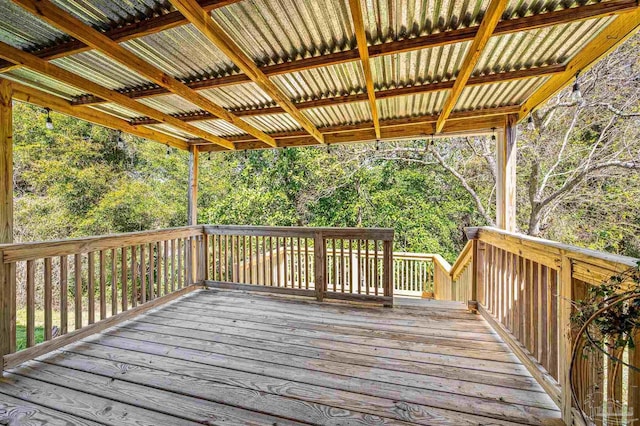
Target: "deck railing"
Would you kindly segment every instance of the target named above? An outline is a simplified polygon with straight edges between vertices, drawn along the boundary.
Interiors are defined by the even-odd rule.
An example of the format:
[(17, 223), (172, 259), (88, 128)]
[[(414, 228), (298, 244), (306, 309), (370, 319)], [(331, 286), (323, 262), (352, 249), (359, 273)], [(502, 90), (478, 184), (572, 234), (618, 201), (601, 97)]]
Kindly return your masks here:
[(276, 291), (305, 296), (314, 296), (319, 300), (326, 298), (379, 301), (390, 304), (393, 296), (392, 271), (393, 255), (392, 251), (393, 231), (388, 229), (360, 228), (261, 227), (248, 226), (205, 226), (206, 245), (209, 249), (209, 260), (205, 279), (208, 285), (226, 288), (246, 288), (255, 290)]
[[(576, 408), (584, 410), (597, 424), (601, 424), (603, 413), (611, 418), (612, 406), (628, 420), (640, 413), (640, 373), (619, 364), (615, 367), (602, 356), (587, 354), (580, 358), (574, 369), (575, 384), (578, 390), (577, 399), (572, 406), (569, 368), (573, 346), (580, 344), (572, 335), (570, 324), (572, 302), (584, 298), (588, 286), (598, 284), (636, 265), (637, 259), (589, 250), (490, 228), (469, 228), (469, 242), (452, 268), (450, 289), (435, 292), (437, 298), (470, 302), (470, 308), (478, 310), (509, 345), (562, 410), (565, 421), (569, 422), (572, 417), (577, 421)], [(627, 359), (633, 365), (640, 365), (640, 351), (628, 348), (613, 355)]]
[[(171, 229), (56, 241), (0, 245), (0, 370), (14, 366), (106, 328), (175, 298), (202, 285), (221, 286), (246, 285), (250, 288), (318, 297), (380, 302), (389, 306), (392, 302), (393, 229), (212, 226), (201, 225)], [(365, 253), (354, 263), (345, 255), (350, 252)]]

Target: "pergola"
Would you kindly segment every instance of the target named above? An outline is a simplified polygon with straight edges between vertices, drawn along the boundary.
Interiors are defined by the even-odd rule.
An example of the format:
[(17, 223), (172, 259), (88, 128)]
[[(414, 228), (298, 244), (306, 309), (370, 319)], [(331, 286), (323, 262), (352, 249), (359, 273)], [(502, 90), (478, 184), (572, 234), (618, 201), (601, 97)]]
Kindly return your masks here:
[(12, 158), (11, 153), (11, 99), (23, 101), (192, 152), (189, 222), (194, 224), (198, 151), (257, 149), (436, 136), (497, 133), (498, 157), (497, 224), (510, 231), (515, 227), (515, 125), (631, 34), (640, 26), (640, 11), (636, 0), (566, 2), (505, 0), (479, 1), (377, 1), (341, 0), (305, 1), (283, 0), (170, 0), (94, 1), (4, 0), (0, 7), (0, 61), (2, 106), (1, 141), (2, 182), (1, 199), (2, 241), (11, 241)]

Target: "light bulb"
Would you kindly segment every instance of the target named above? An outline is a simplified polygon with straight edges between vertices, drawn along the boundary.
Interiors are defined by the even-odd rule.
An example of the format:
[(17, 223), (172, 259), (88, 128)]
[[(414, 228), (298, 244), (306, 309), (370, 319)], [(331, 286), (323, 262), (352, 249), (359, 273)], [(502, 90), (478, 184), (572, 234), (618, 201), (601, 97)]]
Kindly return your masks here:
[(535, 130), (535, 124), (532, 115), (529, 115), (527, 123), (527, 130), (531, 131)]
[(52, 130), (54, 129), (54, 125), (50, 116), (50, 110), (49, 108), (45, 108), (47, 115), (45, 125), (47, 130)]
[(573, 85), (571, 97), (574, 102), (580, 102), (582, 99), (582, 94), (579, 85), (578, 81), (576, 80)]

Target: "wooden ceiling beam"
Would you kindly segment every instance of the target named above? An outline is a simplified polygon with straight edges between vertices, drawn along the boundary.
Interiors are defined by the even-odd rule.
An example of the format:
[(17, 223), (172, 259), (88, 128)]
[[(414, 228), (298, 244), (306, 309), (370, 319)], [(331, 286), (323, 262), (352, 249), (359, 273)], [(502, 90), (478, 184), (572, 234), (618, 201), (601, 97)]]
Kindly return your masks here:
[(281, 107), (304, 129), (319, 142), (323, 143), (323, 136), (309, 118), (300, 112), (290, 98), (267, 77), (252, 60), (226, 33), (195, 0), (170, 0), (173, 5), (206, 37), (220, 50), (243, 72)]
[[(504, 122), (504, 115), (496, 115), (469, 119), (453, 120), (446, 123), (445, 127), (439, 136), (445, 136), (449, 137), (471, 135), (490, 134), (493, 127), (497, 127)], [(399, 126), (385, 127), (381, 121), (381, 140), (392, 140), (412, 138), (426, 138), (435, 132), (435, 127), (437, 118), (433, 116), (433, 120), (425, 122), (420, 122)], [(376, 141), (378, 139), (373, 128), (361, 129), (348, 132), (332, 132), (324, 133), (326, 145)], [(276, 138), (280, 147), (297, 147), (318, 145), (317, 141), (308, 136), (297, 136), (299, 137)], [(237, 150), (262, 149), (269, 149), (269, 147), (257, 140), (237, 142)], [(211, 144), (199, 146), (199, 152), (220, 151), (220, 147)]]
[(446, 100), (436, 126), (436, 132), (440, 133), (444, 127), (446, 121), (453, 110), (473, 71), (486, 45), (493, 34), (496, 27), (505, 9), (508, 4), (508, 0), (491, 0), (472, 43), (467, 52), (454, 83), (454, 85)]
[(374, 85), (370, 61), (364, 21), (361, 10), (360, 0), (349, 0), (349, 4), (359, 55), (365, 81), (366, 92), (368, 99), (369, 106), (372, 118), (373, 127), (377, 138), (381, 137), (379, 118)]
[[(564, 72), (565, 65), (553, 65), (547, 66), (474, 77), (469, 79), (467, 86), (491, 84), (498, 82), (517, 80), (552, 75)], [(393, 89), (384, 90), (376, 92), (376, 99), (384, 99), (401, 96), (449, 90), (453, 87), (454, 80), (432, 83)], [(368, 100), (367, 94), (361, 93), (344, 96), (326, 98), (296, 103), (296, 107), (300, 110), (339, 105), (347, 103), (363, 102)], [(283, 113), (284, 109), (277, 107), (270, 107), (233, 111), (236, 116), (256, 116)], [(174, 116), (187, 122), (196, 121), (204, 121), (214, 119), (211, 115), (203, 111), (192, 112), (194, 113), (180, 114)], [(144, 125), (157, 124), (158, 122), (148, 117), (142, 117), (132, 120), (132, 124)]]
[(265, 133), (250, 125), (226, 110), (198, 93), (181, 82), (152, 65), (98, 31), (92, 28), (48, 0), (12, 0), (29, 12), (39, 17), (60, 30), (72, 36), (145, 77), (151, 81), (165, 88), (191, 102), (213, 115), (226, 121), (247, 133), (251, 134), (271, 146), (275, 146), (275, 141)]
[[(114, 41), (119, 43), (153, 34), (187, 24), (188, 22), (179, 11), (174, 11), (162, 15), (149, 17), (145, 19), (112, 28), (104, 32), (105, 35)], [(93, 49), (78, 39), (71, 39), (61, 43), (46, 47), (30, 52), (41, 59), (47, 60), (51, 60), (84, 52)], [(206, 10), (210, 11), (222, 7), (241, 1), (242, 0), (198, 0), (199, 4)], [(5, 72), (20, 67), (20, 66), (7, 61), (0, 61), (0, 72)]]
[[(503, 21), (499, 22), (494, 31), (493, 36), (508, 34), (520, 31), (527, 31), (545, 27), (625, 13), (638, 8), (636, 0), (614, 0), (599, 3)], [(375, 57), (463, 42), (474, 40), (479, 27), (471, 27), (431, 34), (414, 38), (384, 43), (368, 47), (369, 57)], [(289, 62), (261, 67), (261, 71), (268, 76), (284, 74), (360, 60), (359, 49), (354, 49), (310, 58), (306, 58)], [(195, 90), (201, 90), (249, 82), (252, 81), (244, 74), (235, 74), (220, 77), (199, 79), (185, 83)], [(171, 93), (162, 87), (121, 90), (127, 96), (135, 98), (155, 96)], [(88, 96), (79, 98), (76, 102), (80, 104), (100, 103), (104, 101), (96, 97)]]
[(189, 145), (186, 141), (146, 127), (130, 125), (127, 121), (102, 112), (89, 107), (82, 107), (74, 106), (68, 101), (62, 98), (16, 82), (11, 82), (13, 89), (13, 98), (17, 100), (37, 105), (44, 108), (49, 108), (54, 111), (100, 125), (112, 129), (117, 130), (184, 150), (188, 150)]
[(517, 119), (521, 120), (573, 81), (577, 73), (586, 71), (601, 58), (609, 53), (640, 29), (640, 6), (633, 11), (618, 15), (611, 23), (594, 38), (568, 63), (564, 72), (555, 75), (533, 93), (522, 106)]
[(173, 116), (161, 112), (139, 102), (91, 81), (28, 53), (4, 43), (0, 41), (0, 57), (4, 59), (26, 67), (34, 71), (101, 97), (134, 111), (147, 115), (152, 118), (158, 123), (164, 123), (229, 149), (234, 149), (233, 143), (203, 130)]

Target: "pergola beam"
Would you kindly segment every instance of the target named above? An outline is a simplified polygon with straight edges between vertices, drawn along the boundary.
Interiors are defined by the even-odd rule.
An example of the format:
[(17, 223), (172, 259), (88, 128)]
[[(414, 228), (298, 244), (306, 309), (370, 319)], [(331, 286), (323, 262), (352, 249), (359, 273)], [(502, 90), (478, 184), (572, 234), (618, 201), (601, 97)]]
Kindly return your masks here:
[(206, 111), (228, 122), (242, 130), (256, 137), (271, 146), (275, 146), (275, 141), (265, 133), (250, 125), (218, 105), (194, 91), (176, 79), (150, 64), (98, 31), (92, 28), (70, 14), (58, 7), (48, 0), (12, 0), (17, 4), (33, 14), (41, 18), (53, 26), (98, 50), (107, 56), (144, 76), (151, 81), (195, 104)]
[[(594, 4), (499, 22), (494, 31), (494, 36), (530, 30), (573, 22), (618, 14), (637, 9), (637, 2), (633, 0), (614, 0)], [(368, 47), (369, 57), (375, 57), (463, 42), (473, 40), (477, 33), (479, 27), (471, 27), (431, 34), (414, 38), (384, 43)], [(259, 67), (266, 76), (272, 76), (360, 60), (358, 48), (284, 63)], [(214, 78), (199, 78), (185, 84), (195, 90), (201, 90), (250, 82), (249, 76), (243, 74), (235, 74)], [(158, 96), (171, 92), (161, 86), (154, 88), (137, 88), (129, 90), (120, 90), (123, 94), (134, 98)], [(77, 104), (87, 104), (105, 102), (95, 96), (85, 96), (77, 99)]]
[(436, 133), (441, 132), (444, 127), (446, 121), (453, 110), (469, 79), (487, 43), (492, 36), (497, 25), (508, 3), (508, 0), (492, 0), (487, 9), (471, 45), (464, 59), (454, 83), (454, 85), (446, 100), (436, 126)]
[(601, 58), (613, 50), (636, 32), (640, 26), (640, 7), (637, 7), (632, 11), (618, 15), (615, 19), (585, 46), (567, 65), (565, 71), (552, 77), (526, 100), (522, 106), (518, 118), (522, 119), (573, 81), (577, 73), (586, 71)]
[[(37, 105), (44, 108), (47, 107), (54, 111), (100, 125), (112, 129), (117, 130), (184, 150), (188, 150), (189, 146), (186, 141), (146, 127), (132, 125), (127, 121), (102, 112), (89, 107), (73, 106), (70, 102), (64, 99), (30, 87), (15, 82), (11, 82), (13, 89), (13, 98), (17, 100)], [(6, 80), (0, 79), (0, 83)]]
[(20, 64), (32, 70), (88, 92), (109, 100), (139, 113), (146, 114), (158, 122), (162, 122), (229, 149), (235, 149), (233, 143), (187, 123), (173, 116), (161, 112), (89, 80), (21, 50), (4, 43), (0, 42), (0, 57), (15, 63)]
[(377, 138), (381, 138), (379, 119), (374, 85), (369, 56), (368, 46), (363, 18), (360, 5), (360, 0), (349, 0), (349, 4), (352, 18), (357, 45), (364, 76), (367, 96), (375, 132)]
[[(540, 67), (473, 77), (468, 80), (467, 87), (516, 80), (540, 77), (564, 72), (566, 67), (562, 65), (549, 65), (551, 66)], [(378, 91), (375, 95), (376, 99), (386, 99), (401, 96), (449, 90), (453, 87), (454, 80), (444, 81), (445, 82), (430, 83), (414, 86)], [(325, 107), (367, 101), (368, 94), (357, 94), (313, 100), (296, 103), (296, 107), (301, 110), (313, 108)], [(247, 116), (257, 116), (281, 113), (285, 112), (282, 107), (272, 107), (249, 109), (233, 111), (234, 114), (240, 117)], [(211, 120), (216, 118), (204, 111), (196, 111), (190, 113), (173, 115), (186, 122)], [(159, 122), (148, 117), (140, 117), (132, 120), (132, 124), (145, 125), (157, 124)]]
[(259, 68), (225, 32), (195, 0), (170, 0), (173, 5), (204, 35), (253, 81), (279, 105), (304, 129), (319, 142), (323, 143), (323, 137), (311, 120), (299, 111), (289, 97), (270, 80)]

